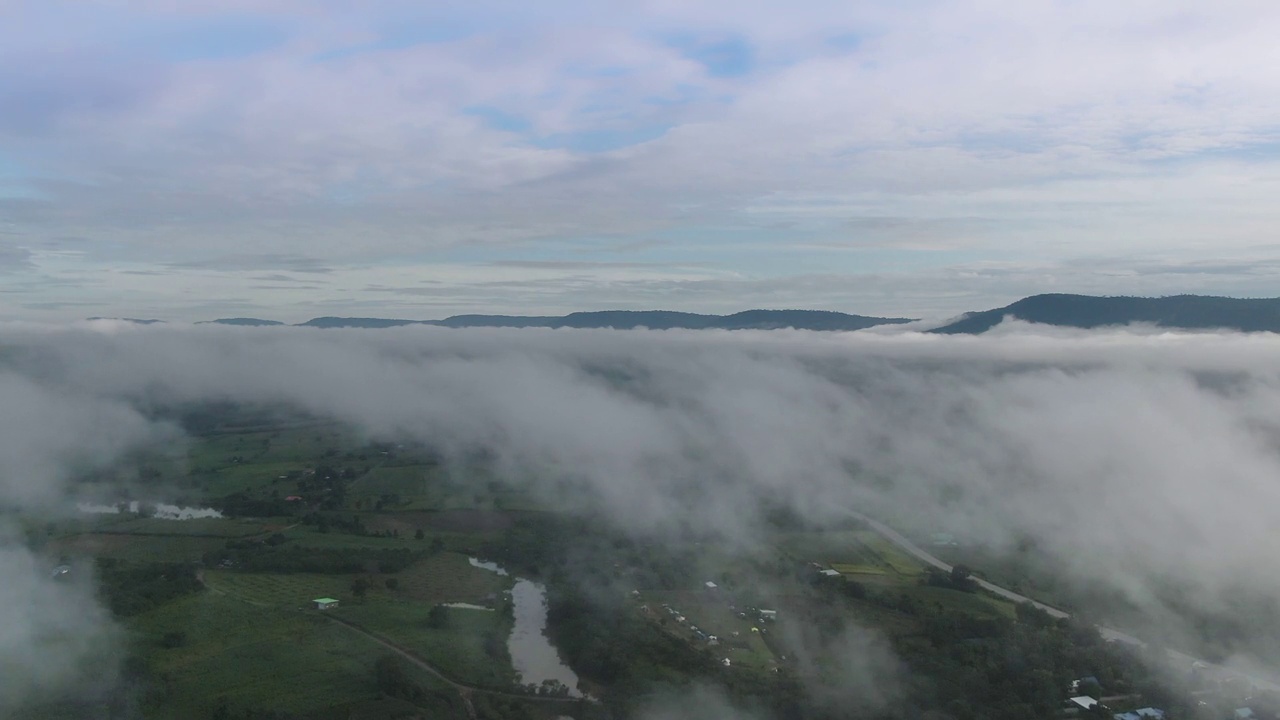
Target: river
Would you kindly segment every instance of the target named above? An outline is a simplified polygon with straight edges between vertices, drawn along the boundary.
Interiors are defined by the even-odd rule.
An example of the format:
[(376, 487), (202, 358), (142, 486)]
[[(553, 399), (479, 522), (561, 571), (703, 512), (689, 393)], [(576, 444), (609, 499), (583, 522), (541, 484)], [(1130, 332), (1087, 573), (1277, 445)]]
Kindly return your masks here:
[[(549, 679), (568, 687), (570, 697), (583, 697), (578, 688), (578, 678), (572, 669), (565, 665), (556, 649), (545, 634), (547, 621), (547, 607), (545, 587), (533, 581), (517, 577), (512, 590), (514, 624), (508, 640), (508, 649), (521, 684), (540, 685)], [(483, 562), (471, 557), (471, 565), (503, 575), (508, 574), (502, 567), (490, 562)]]

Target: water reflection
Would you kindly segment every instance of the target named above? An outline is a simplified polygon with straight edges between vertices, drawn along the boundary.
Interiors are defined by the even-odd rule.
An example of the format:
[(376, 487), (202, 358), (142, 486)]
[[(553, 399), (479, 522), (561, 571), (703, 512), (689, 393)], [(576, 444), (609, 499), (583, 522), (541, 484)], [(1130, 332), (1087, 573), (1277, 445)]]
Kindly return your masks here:
[(578, 678), (574, 672), (562, 662), (557, 650), (549, 641), (545, 634), (547, 618), (547, 606), (544, 587), (528, 580), (518, 578), (512, 590), (514, 617), (514, 624), (508, 643), (513, 665), (522, 683), (540, 685), (549, 680), (557, 682), (568, 688), (570, 696), (580, 697), (581, 693), (577, 691)]
[[(561, 659), (557, 651), (545, 634), (547, 619), (547, 606), (544, 586), (526, 579), (516, 578), (512, 591), (514, 625), (508, 640), (508, 648), (513, 667), (516, 671), (522, 684), (540, 686), (549, 681), (563, 685), (571, 697), (583, 697), (582, 693), (577, 689), (578, 677)], [(495, 563), (469, 558), (470, 565), (506, 576), (507, 572)]]

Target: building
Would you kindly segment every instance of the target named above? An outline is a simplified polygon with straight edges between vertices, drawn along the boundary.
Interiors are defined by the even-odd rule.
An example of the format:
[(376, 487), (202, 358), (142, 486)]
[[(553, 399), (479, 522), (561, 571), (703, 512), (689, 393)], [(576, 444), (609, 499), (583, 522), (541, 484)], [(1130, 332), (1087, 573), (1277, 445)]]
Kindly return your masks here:
[(1162, 720), (1165, 716), (1165, 712), (1160, 709), (1152, 707), (1145, 707), (1130, 712), (1117, 714), (1113, 715), (1113, 720)]
[(717, 584), (711, 581), (706, 581), (704, 584), (707, 590), (714, 590), (718, 588)]
[(821, 575), (829, 577), (840, 577), (841, 573), (833, 569), (825, 569), (821, 571)]
[(1077, 696), (1069, 699), (1069, 702), (1080, 709), (1089, 710), (1098, 705), (1098, 701), (1092, 697), (1084, 696)]
[(1070, 688), (1073, 693), (1078, 693), (1081, 687), (1081, 686), (1092, 685), (1100, 687), (1100, 683), (1095, 676), (1087, 676), (1076, 680), (1073, 680)]
[(762, 619), (772, 620), (776, 620), (777, 614), (777, 610), (765, 609), (760, 609), (759, 614)]
[(337, 607), (339, 604), (339, 600), (332, 598), (325, 597), (323, 598), (318, 598), (313, 600), (317, 610), (326, 610)]

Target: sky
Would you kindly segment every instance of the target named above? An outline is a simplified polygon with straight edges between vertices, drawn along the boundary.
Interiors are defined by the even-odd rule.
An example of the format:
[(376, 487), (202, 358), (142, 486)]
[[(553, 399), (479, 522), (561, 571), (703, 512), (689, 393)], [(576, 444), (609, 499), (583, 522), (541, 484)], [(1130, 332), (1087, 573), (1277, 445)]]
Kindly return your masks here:
[(819, 308), (866, 314), (936, 318), (999, 306), (1033, 293), (1280, 295), (1280, 31), (1280, 6), (1268, 0), (1184, 1), (805, 0), (791, 3), (701, 1), (504, 3), (314, 0), (0, 0), (0, 319), (63, 322), (94, 315), (193, 320), (246, 315), (293, 321), (331, 314), (438, 318), (465, 312), (549, 314), (588, 309), (666, 309), (725, 313), (750, 308)]

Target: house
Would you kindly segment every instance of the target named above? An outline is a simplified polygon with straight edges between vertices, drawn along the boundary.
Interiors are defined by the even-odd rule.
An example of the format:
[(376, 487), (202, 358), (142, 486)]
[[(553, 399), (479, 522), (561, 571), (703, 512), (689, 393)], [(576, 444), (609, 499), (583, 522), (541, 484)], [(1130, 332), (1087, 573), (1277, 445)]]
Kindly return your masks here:
[(1077, 696), (1069, 699), (1069, 702), (1079, 708), (1085, 710), (1089, 710), (1098, 704), (1097, 700), (1091, 697), (1085, 696)]
[(296, 495), (290, 495), (285, 498), (285, 501), (290, 502), (302, 501), (304, 499), (300, 496)]
[(1113, 715), (1113, 720), (1162, 720), (1165, 716), (1165, 712), (1161, 709), (1150, 707), (1145, 707), (1130, 712), (1117, 714)]
[(1251, 720), (1256, 717), (1254, 711), (1249, 707), (1235, 709), (1234, 716), (1237, 720)]
[(1099, 682), (1095, 676), (1086, 676), (1071, 682), (1070, 691), (1077, 694), (1082, 686), (1093, 685), (1101, 687)]
[(718, 588), (717, 584), (711, 581), (706, 581), (704, 584), (707, 590), (714, 590)]
[(313, 600), (317, 610), (327, 610), (338, 606), (339, 602), (337, 599), (325, 597), (323, 598), (318, 598)]
[(777, 614), (777, 610), (765, 609), (760, 609), (759, 613), (762, 619), (771, 620), (776, 620)]
[(824, 576), (831, 577), (840, 577), (841, 573), (833, 569), (823, 569), (820, 574)]

